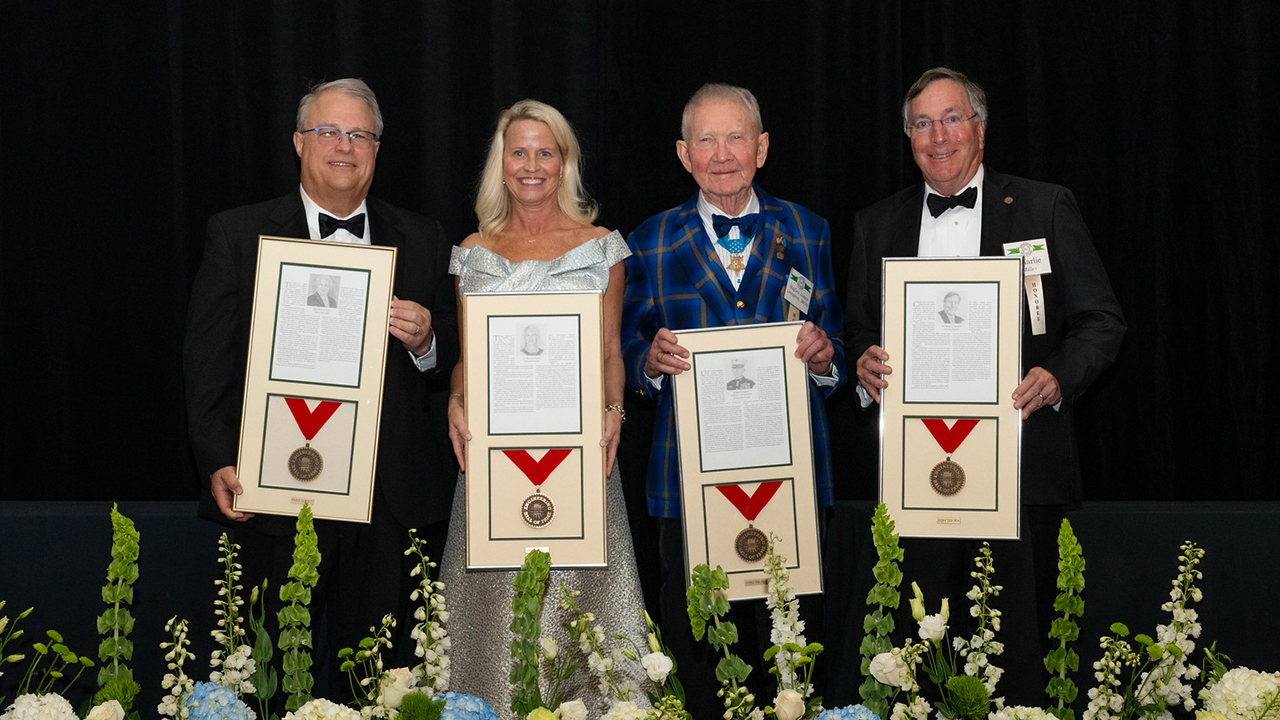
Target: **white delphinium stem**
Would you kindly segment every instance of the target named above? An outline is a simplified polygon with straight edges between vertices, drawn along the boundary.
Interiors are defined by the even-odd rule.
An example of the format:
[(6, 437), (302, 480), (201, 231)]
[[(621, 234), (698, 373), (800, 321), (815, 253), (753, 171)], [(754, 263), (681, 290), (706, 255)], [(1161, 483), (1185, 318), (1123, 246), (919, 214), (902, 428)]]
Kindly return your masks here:
[(187, 648), (190, 643), (186, 636), (187, 630), (187, 620), (177, 621), (176, 615), (166, 623), (165, 629), (171, 636), (171, 642), (161, 642), (160, 648), (167, 651), (164, 658), (170, 671), (162, 678), (161, 687), (168, 692), (157, 708), (159, 715), (171, 717), (175, 720), (184, 720), (189, 716), (190, 710), (188, 703), (194, 688), (194, 682), (185, 675), (184, 664), (192, 656)]
[[(1191, 686), (1187, 682), (1198, 677), (1200, 670), (1195, 664), (1187, 662), (1196, 645), (1191, 638), (1199, 638), (1201, 627), (1195, 610), (1187, 607), (1188, 602), (1202, 600), (1202, 593), (1195, 583), (1204, 577), (1197, 567), (1204, 555), (1204, 551), (1191, 542), (1184, 542), (1181, 547), (1177, 577), (1170, 592), (1171, 600), (1163, 604), (1161, 609), (1172, 614), (1172, 622), (1167, 625), (1158, 625), (1156, 642), (1165, 648), (1165, 653), (1151, 670), (1143, 678), (1138, 694), (1141, 699), (1159, 699), (1159, 704), (1166, 708), (1180, 704), (1188, 711), (1195, 708)], [(1165, 710), (1157, 716), (1166, 719), (1170, 714)]]
[(785, 646), (790, 643), (803, 648), (807, 645), (804, 633), (804, 623), (798, 616), (799, 603), (789, 584), (789, 572), (786, 567), (786, 558), (775, 553), (775, 545), (780, 539), (776, 534), (770, 533), (770, 542), (763, 569), (769, 577), (766, 604), (772, 618), (771, 642), (779, 648), (773, 659), (777, 670), (779, 689), (798, 692), (807, 700), (812, 694), (813, 687), (806, 677), (804, 682), (799, 682), (796, 662), (803, 657), (802, 653), (789, 651)]
[(620, 665), (624, 657), (637, 662), (639, 658), (631, 650), (617, 647), (610, 651), (604, 649), (605, 633), (599, 625), (591, 625), (596, 619), (594, 613), (582, 611), (575, 598), (581, 593), (560, 584), (560, 607), (573, 613), (573, 619), (566, 625), (571, 637), (587, 660), (588, 668), (596, 679), (601, 694), (613, 698), (619, 703), (633, 701), (639, 694), (639, 688), (631, 681), (619, 682), (614, 669)]
[(415, 669), (422, 676), (427, 695), (431, 697), (448, 690), (450, 678), (450, 661), (448, 653), (452, 645), (445, 626), (449, 617), (443, 592), (445, 586), (443, 582), (430, 580), (429, 571), (438, 565), (423, 553), (423, 542), (416, 537), (416, 530), (410, 529), (411, 546), (405, 551), (405, 555), (417, 554), (418, 563), (411, 572), (411, 577), (420, 577), (420, 587), (410, 594), (411, 601), (422, 600), (422, 605), (415, 610), (415, 624), (411, 631), (411, 638), (416, 642), (415, 655), (423, 660)]
[(1121, 676), (1126, 664), (1136, 664), (1137, 657), (1127, 642), (1111, 636), (1104, 636), (1101, 640), (1101, 646), (1104, 651), (1102, 658), (1093, 664), (1097, 685), (1088, 691), (1089, 703), (1082, 716), (1083, 720), (1113, 720), (1119, 717), (1124, 706), (1125, 692), (1122, 688)]
[(243, 616), (239, 609), (245, 604), (240, 592), (244, 589), (240, 583), (242, 568), (236, 560), (240, 546), (231, 542), (226, 533), (222, 533), (219, 543), (222, 554), (223, 577), (214, 581), (218, 589), (214, 607), (218, 626), (210, 633), (221, 648), (212, 652), (210, 660), (210, 681), (227, 687), (242, 698), (256, 691), (249, 679), (255, 671), (255, 662), (252, 658), (252, 648), (248, 645)]
[(966, 675), (981, 677), (988, 692), (995, 699), (996, 686), (1004, 670), (992, 663), (993, 658), (1002, 654), (1004, 649), (1003, 643), (996, 641), (996, 634), (1000, 629), (1001, 611), (991, 607), (991, 599), (999, 595), (1004, 587), (992, 583), (994, 563), (989, 543), (985, 542), (974, 561), (978, 569), (969, 573), (977, 582), (965, 596), (973, 602), (969, 613), (978, 620), (978, 627), (970, 639), (958, 637), (953, 640), (953, 645), (964, 662), (963, 671)]

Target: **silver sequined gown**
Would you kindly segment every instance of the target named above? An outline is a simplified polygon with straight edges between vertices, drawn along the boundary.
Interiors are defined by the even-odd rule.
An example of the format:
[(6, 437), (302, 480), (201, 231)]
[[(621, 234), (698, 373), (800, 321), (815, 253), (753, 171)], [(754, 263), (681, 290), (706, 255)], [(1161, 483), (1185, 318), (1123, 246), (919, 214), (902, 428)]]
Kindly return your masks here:
[[(513, 571), (466, 572), (465, 563), (465, 481), (461, 475), (455, 495), (447, 543), (440, 569), (450, 614), (447, 628), (451, 638), (451, 691), (473, 694), (486, 700), (502, 718), (511, 718), (510, 643), (514, 636), (510, 631)], [(556, 591), (562, 582), (580, 593), (579, 607), (595, 614), (606, 636), (606, 650), (615, 646), (612, 634), (625, 634), (647, 653), (645, 627), (640, 613), (643, 603), (617, 464), (607, 482), (609, 565), (607, 569), (555, 570), (551, 573), (541, 619), (543, 634), (554, 638), (562, 652), (569, 652), (581, 665), (572, 680), (565, 699), (582, 698), (591, 717), (598, 717), (610, 707), (609, 698), (601, 693), (583, 657), (562, 626), (568, 617), (558, 604)], [(623, 238), (616, 230), (605, 237), (593, 239), (554, 260), (513, 263), (481, 247), (454, 248), (449, 272), (458, 276), (462, 292), (570, 290), (604, 290), (608, 283), (610, 267), (631, 254)], [(626, 660), (617, 668), (643, 690), (646, 677), (637, 663)], [(643, 706), (647, 705), (641, 691), (634, 699)], [(544, 692), (549, 688), (544, 676)]]

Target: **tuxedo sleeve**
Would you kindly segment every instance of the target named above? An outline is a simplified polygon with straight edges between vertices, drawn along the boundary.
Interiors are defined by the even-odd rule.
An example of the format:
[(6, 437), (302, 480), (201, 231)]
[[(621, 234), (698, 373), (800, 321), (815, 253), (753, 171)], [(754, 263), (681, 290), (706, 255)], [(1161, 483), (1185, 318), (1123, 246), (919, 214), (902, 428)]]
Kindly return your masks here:
[(458, 328), (457, 297), (453, 277), (447, 273), (453, 245), (446, 240), (442, 225), (437, 221), (429, 221), (431, 245), (435, 252), (434, 268), (440, 270), (439, 279), (435, 284), (434, 303), (431, 309), (433, 330), (436, 340), (437, 359), (436, 370), (447, 377), (460, 359), (460, 341)]
[(828, 398), (839, 387), (849, 382), (846, 364), (845, 346), (842, 334), (844, 321), (844, 316), (836, 290), (831, 252), (831, 243), (829, 226), (824, 219), (818, 249), (818, 261), (814, 269), (815, 293), (810, 303), (816, 304), (817, 313), (810, 315), (811, 320), (825, 332), (832, 344), (833, 352), (832, 363), (837, 381), (833, 384), (819, 386)]
[(241, 339), (243, 334), (239, 325), (241, 295), (251, 293), (252, 288), (240, 288), (232, 235), (217, 215), (208, 224), (201, 264), (196, 276), (188, 309), (183, 358), (189, 434), (197, 468), (202, 478), (207, 478), (219, 468), (236, 464), (247, 349)]
[(1060, 187), (1053, 204), (1053, 240), (1050, 244), (1052, 271), (1062, 285), (1064, 334), (1040, 364), (1057, 379), (1063, 399), (1062, 409), (1068, 408), (1117, 357), (1127, 327), (1121, 309), (1072, 192)]
[(873, 237), (866, 212), (860, 212), (855, 216), (853, 244), (849, 268), (845, 305), (844, 344), (849, 357), (854, 358), (855, 368), (857, 360), (869, 347), (880, 343), (881, 307), (879, 300), (881, 259), (872, 241)]

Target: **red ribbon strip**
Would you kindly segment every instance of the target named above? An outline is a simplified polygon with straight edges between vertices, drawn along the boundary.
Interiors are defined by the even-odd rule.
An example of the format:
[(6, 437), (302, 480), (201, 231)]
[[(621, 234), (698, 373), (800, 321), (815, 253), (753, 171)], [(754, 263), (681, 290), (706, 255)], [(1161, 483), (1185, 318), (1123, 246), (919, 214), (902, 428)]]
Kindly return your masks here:
[(770, 501), (784, 481), (779, 480), (761, 483), (751, 496), (747, 496), (744, 490), (738, 485), (720, 485), (716, 487), (726, 499), (734, 505), (749, 522), (754, 521), (758, 514)]
[(921, 419), (945, 453), (952, 454), (960, 446), (978, 423), (980, 419), (957, 419), (949, 429), (943, 419)]
[(339, 408), (342, 403), (335, 401), (320, 401), (314, 411), (308, 408), (305, 400), (298, 398), (285, 398), (285, 401), (290, 409), (299, 428), (307, 441), (312, 440), (317, 433)]
[(570, 448), (562, 448), (558, 449), (549, 449), (540, 461), (535, 461), (526, 450), (506, 450), (502, 451), (526, 476), (536, 486), (540, 486), (571, 452)]

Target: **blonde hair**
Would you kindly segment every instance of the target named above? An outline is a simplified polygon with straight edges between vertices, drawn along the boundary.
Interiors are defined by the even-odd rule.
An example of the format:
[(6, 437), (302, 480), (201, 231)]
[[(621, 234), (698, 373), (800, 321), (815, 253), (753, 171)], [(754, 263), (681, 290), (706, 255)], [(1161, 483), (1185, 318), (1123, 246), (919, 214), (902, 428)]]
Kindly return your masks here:
[(533, 120), (546, 124), (560, 149), (562, 165), (562, 176), (558, 189), (558, 204), (562, 212), (572, 219), (585, 225), (591, 225), (599, 214), (597, 205), (586, 192), (582, 179), (583, 161), (579, 144), (570, 124), (558, 110), (544, 103), (526, 98), (500, 113), (480, 180), (475, 206), (481, 237), (490, 237), (502, 231), (509, 223), (512, 211), (511, 199), (503, 183), (503, 165), (505, 153), (505, 134), (512, 123), (522, 120)]

